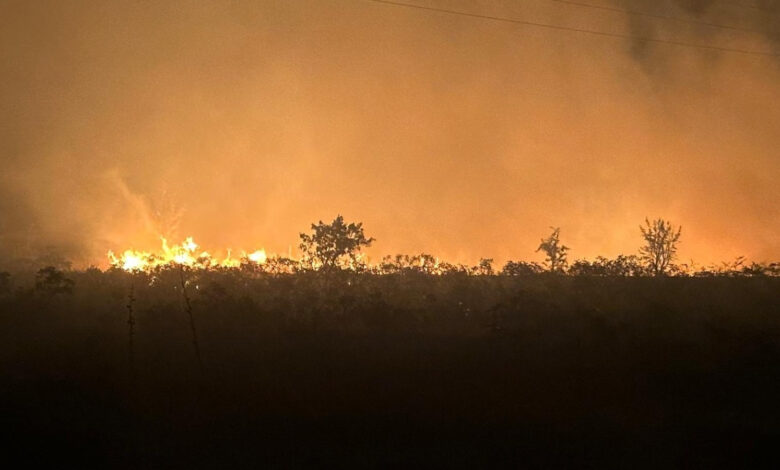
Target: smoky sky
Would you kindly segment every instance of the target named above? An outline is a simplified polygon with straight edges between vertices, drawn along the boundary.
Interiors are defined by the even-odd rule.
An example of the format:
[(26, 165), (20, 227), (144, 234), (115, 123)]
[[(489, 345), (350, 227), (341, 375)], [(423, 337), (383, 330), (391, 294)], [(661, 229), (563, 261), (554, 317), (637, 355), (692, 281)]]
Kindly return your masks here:
[[(107, 249), (156, 248), (161, 234), (175, 239), (191, 234), (205, 249), (259, 249), (286, 253), (310, 223), (343, 214), (347, 220), (361, 221), (376, 241), (370, 255), (428, 252), (458, 262), (475, 262), (481, 257), (537, 260), (534, 250), (551, 225), (558, 227), (574, 258), (635, 252), (640, 243), (638, 225), (647, 217), (663, 217), (683, 226), (681, 259), (708, 262), (744, 255), (757, 260), (780, 259), (780, 145), (780, 70), (777, 57), (731, 53), (519, 25), (354, 0), (273, 0), (208, 2), (28, 2), (0, 1), (0, 251), (6, 259), (53, 249), (83, 265), (104, 263)], [(418, 4), (630, 36), (777, 53), (780, 9), (770, 0), (585, 0), (581, 2), (696, 21), (665, 20), (544, 0), (512, 1), (418, 0)], [(730, 25), (739, 30), (704, 26), (701, 22)]]

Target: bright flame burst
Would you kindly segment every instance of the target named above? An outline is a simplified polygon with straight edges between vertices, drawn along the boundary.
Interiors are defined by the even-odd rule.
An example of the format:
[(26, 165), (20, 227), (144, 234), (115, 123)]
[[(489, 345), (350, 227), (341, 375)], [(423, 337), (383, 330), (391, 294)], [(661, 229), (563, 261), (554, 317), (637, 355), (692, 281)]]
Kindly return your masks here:
[(254, 252), (248, 255), (247, 256), (248, 259), (253, 262), (259, 264), (263, 264), (267, 261), (267, 257), (266, 253), (264, 249), (262, 249)]
[[(287, 256), (269, 255), (263, 248), (250, 253), (242, 251), (240, 257), (233, 257), (232, 252), (229, 248), (224, 258), (218, 258), (206, 251), (199, 250), (199, 246), (190, 236), (180, 244), (171, 246), (164, 237), (160, 237), (162, 242), (160, 252), (150, 252), (129, 249), (118, 255), (109, 250), (108, 257), (110, 265), (115, 268), (130, 272), (151, 272), (158, 268), (174, 266), (184, 266), (189, 268), (206, 270), (216, 268), (232, 269), (245, 267), (271, 273), (292, 273), (298, 270), (318, 270), (323, 266), (320, 260), (303, 255), (300, 259), (293, 258), (290, 252)], [(475, 273), (479, 272), (479, 268), (460, 264), (456, 265), (442, 262), (437, 258), (428, 254), (387, 256), (378, 264), (371, 264), (365, 253), (356, 253), (352, 256), (344, 256), (338, 260), (337, 267), (344, 270), (367, 272), (382, 274), (412, 271), (438, 275), (454, 272)]]
[(128, 249), (118, 256), (112, 251), (108, 252), (109, 261), (112, 267), (118, 268), (128, 271), (149, 271), (159, 267), (174, 265), (202, 268), (218, 267), (229, 268), (235, 268), (241, 266), (242, 262), (260, 265), (267, 263), (268, 257), (264, 249), (257, 250), (251, 253), (242, 252), (241, 259), (232, 258), (231, 250), (227, 250), (227, 256), (221, 260), (216, 259), (206, 251), (198, 251), (199, 245), (195, 243), (192, 237), (187, 237), (181, 244), (170, 246), (165, 238), (161, 237), (162, 244), (161, 251), (155, 253)]

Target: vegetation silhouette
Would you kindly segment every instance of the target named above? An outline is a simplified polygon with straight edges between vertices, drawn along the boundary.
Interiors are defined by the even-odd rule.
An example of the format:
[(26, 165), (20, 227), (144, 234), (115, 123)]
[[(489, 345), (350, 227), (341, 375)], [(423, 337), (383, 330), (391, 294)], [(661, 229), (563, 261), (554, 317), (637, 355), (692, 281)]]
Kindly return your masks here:
[[(536, 251), (545, 254), (544, 263), (510, 260), (500, 269), (493, 268), (493, 258), (481, 258), (477, 265), (448, 262), (428, 253), (386, 255), (377, 263), (371, 263), (361, 250), (371, 246), (376, 239), (366, 236), (362, 223), (346, 223), (340, 214), (330, 223), (311, 224), (312, 233), (300, 233), (302, 256), (298, 259), (288, 256), (271, 255), (258, 262), (245, 254), (235, 265), (223, 265), (207, 254), (194, 258), (190, 264), (180, 264), (175, 261), (168, 262), (173, 266), (183, 266), (195, 272), (206, 271), (233, 271), (248, 275), (287, 275), (305, 272), (328, 274), (346, 271), (380, 275), (404, 273), (420, 273), (433, 275), (461, 274), (486, 276), (501, 275), (531, 275), (545, 272), (573, 276), (613, 276), (630, 277), (653, 276), (771, 276), (777, 274), (777, 263), (749, 263), (741, 256), (734, 261), (705, 267), (692, 264), (674, 264), (681, 231), (662, 219), (651, 221), (645, 219), (645, 227), (640, 227), (644, 243), (637, 254), (619, 255), (611, 259), (599, 255), (594, 260), (578, 259), (570, 266), (568, 262), (569, 247), (561, 243), (559, 228), (551, 227), (552, 233), (542, 240)], [(141, 268), (152, 273), (165, 268), (165, 257), (154, 254), (144, 254), (149, 267)], [(113, 257), (114, 268), (121, 268), (122, 260)]]
[(201, 353), (200, 343), (198, 337), (198, 332), (196, 326), (191, 299), (188, 290), (189, 279), (185, 278), (185, 266), (180, 265), (178, 270), (179, 276), (179, 287), (181, 288), (182, 308), (187, 315), (191, 336), (191, 340), (193, 347), (200, 374), (204, 375), (204, 366)]
[(356, 267), (361, 264), (358, 255), (363, 247), (370, 247), (375, 238), (365, 238), (362, 223), (345, 223), (342, 216), (338, 215), (331, 223), (327, 224), (321, 221), (317, 224), (311, 224), (312, 234), (300, 233), (301, 242), (299, 246), (304, 255), (304, 259), (310, 267), (327, 272), (345, 267)]
[(74, 281), (66, 277), (64, 272), (53, 266), (48, 266), (38, 270), (35, 280), (35, 290), (49, 297), (59, 294), (72, 294), (74, 286)]
[(502, 275), (512, 276), (527, 275), (525, 276), (538, 274), (544, 271), (544, 268), (537, 263), (520, 261), (508, 261), (502, 269), (501, 272)]
[(551, 227), (553, 231), (549, 237), (542, 240), (536, 251), (541, 251), (546, 255), (545, 264), (548, 268), (550, 272), (559, 273), (564, 272), (567, 267), (567, 255), (568, 247), (560, 243), (560, 228)]
[(646, 267), (636, 255), (618, 255), (615, 259), (611, 259), (601, 256), (597, 257), (594, 261), (582, 260), (577, 260), (568, 268), (567, 274), (575, 276), (616, 276), (620, 277), (639, 276), (645, 275), (647, 271)]
[(640, 248), (640, 253), (641, 259), (645, 262), (648, 269), (653, 276), (662, 276), (668, 273), (676, 256), (677, 247), (681, 234), (681, 227), (674, 228), (671, 223), (660, 218), (656, 219), (651, 222), (646, 217), (644, 226), (640, 226), (640, 230), (645, 241), (645, 245)]
[(258, 465), (307, 467), (333, 461), (343, 466), (395, 466), (407, 460), (428, 466), (570, 466), (570, 462), (608, 468), (638, 461), (649, 467), (748, 465), (746, 455), (775, 447), (779, 433), (780, 349), (774, 333), (780, 330), (780, 264), (736, 260), (707, 268), (673, 264), (673, 251), (660, 273), (640, 254), (575, 261), (568, 266), (557, 229), (547, 239), (546, 264), (510, 260), (499, 271), (484, 257), (474, 266), (445, 262), (430, 254), (385, 256), (377, 265), (363, 261), (360, 251), (372, 242), (359, 223), (347, 223), (339, 216), (331, 223), (320, 223), (301, 239), (308, 255), (306, 265), (290, 258), (270, 257), (263, 265), (244, 259), (239, 267), (163, 265), (150, 270), (64, 270), (54, 267), (0, 276), (0, 412), (8, 461), (23, 457), (27, 463), (120, 468), (238, 468)]
[(493, 263), (493, 258), (482, 258), (479, 262), (477, 269), (477, 274), (485, 276), (490, 276), (494, 274)]

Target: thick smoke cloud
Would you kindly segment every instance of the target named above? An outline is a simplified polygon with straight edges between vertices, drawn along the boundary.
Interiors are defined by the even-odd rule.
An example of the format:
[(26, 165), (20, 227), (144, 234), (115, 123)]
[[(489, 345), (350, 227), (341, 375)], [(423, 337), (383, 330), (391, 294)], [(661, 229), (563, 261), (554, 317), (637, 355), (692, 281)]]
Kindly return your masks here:
[[(682, 258), (706, 262), (744, 255), (758, 259), (780, 258), (780, 164), (778, 160), (780, 77), (777, 58), (725, 53), (550, 30), (348, 0), (266, 2), (2, 2), (0, 12), (0, 255), (5, 260), (57, 253), (81, 265), (104, 263), (106, 249), (156, 248), (161, 234), (174, 238), (192, 234), (206, 248), (256, 248), (287, 253), (310, 222), (343, 213), (347, 219), (360, 220), (378, 241), (370, 254), (426, 251), (454, 261), (475, 262), (481, 257), (539, 259), (533, 251), (549, 226), (559, 226), (574, 258), (634, 252), (639, 244), (638, 224), (646, 217), (664, 216), (683, 225)], [(604, 5), (755, 29), (761, 34), (736, 32), (543, 1), (452, 1), (432, 5), (586, 29), (753, 50), (778, 50), (776, 2), (753, 0), (755, 8), (733, 7), (742, 0), (616, 1)]]

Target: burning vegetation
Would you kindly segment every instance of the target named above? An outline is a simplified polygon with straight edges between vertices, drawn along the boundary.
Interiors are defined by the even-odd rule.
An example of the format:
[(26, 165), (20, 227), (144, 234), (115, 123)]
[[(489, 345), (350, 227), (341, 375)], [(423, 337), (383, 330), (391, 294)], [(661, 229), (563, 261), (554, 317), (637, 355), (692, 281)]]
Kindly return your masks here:
[(233, 258), (231, 250), (227, 250), (227, 255), (223, 258), (216, 258), (207, 251), (199, 251), (200, 246), (194, 241), (193, 237), (187, 237), (181, 244), (170, 246), (166, 238), (161, 237), (162, 244), (160, 252), (151, 252), (128, 249), (118, 255), (111, 251), (107, 254), (111, 267), (121, 269), (129, 272), (140, 271), (148, 272), (164, 266), (177, 265), (200, 269), (221, 268), (237, 268), (246, 263), (263, 264), (267, 262), (268, 258), (264, 249), (260, 249), (250, 253), (243, 251), (240, 258)]
[(109, 251), (108, 258), (111, 268), (132, 272), (152, 273), (170, 267), (178, 267), (201, 271), (235, 270), (255, 273), (284, 274), (312, 271), (328, 272), (341, 271), (381, 275), (416, 272), (433, 275), (443, 275), (457, 273), (472, 275), (527, 275), (547, 272), (564, 275), (609, 276), (741, 276), (780, 276), (780, 263), (748, 263), (744, 257), (718, 265), (702, 266), (692, 263), (675, 263), (681, 235), (681, 227), (673, 227), (670, 222), (662, 219), (646, 220), (640, 231), (644, 242), (637, 255), (620, 255), (613, 259), (600, 256), (593, 260), (578, 259), (569, 265), (567, 258), (570, 248), (562, 243), (560, 228), (552, 227), (552, 235), (542, 239), (537, 251), (545, 255), (544, 262), (509, 261), (499, 270), (494, 269), (492, 259), (484, 258), (475, 266), (444, 261), (430, 254), (407, 255), (403, 254), (385, 256), (378, 262), (372, 263), (361, 250), (371, 246), (375, 239), (366, 236), (361, 223), (346, 223), (340, 214), (330, 223), (319, 222), (311, 225), (311, 233), (300, 233), (299, 256), (268, 254), (263, 247), (250, 252), (241, 250), (241, 256), (235, 256), (229, 248), (224, 256), (216, 256), (203, 249), (189, 236), (181, 244), (170, 245), (166, 238), (161, 237), (161, 249), (156, 252), (127, 249), (119, 254)]

